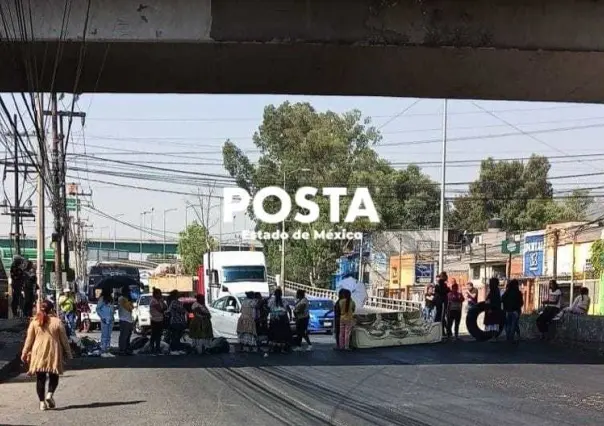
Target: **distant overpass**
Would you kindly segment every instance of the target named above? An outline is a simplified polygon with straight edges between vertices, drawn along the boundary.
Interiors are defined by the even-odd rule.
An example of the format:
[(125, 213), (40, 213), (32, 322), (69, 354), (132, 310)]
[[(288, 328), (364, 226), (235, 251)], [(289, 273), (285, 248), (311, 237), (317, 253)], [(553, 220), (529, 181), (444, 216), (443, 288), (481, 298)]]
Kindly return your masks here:
[[(156, 254), (164, 254), (164, 245), (163, 241), (153, 240), (147, 240), (139, 241), (128, 239), (93, 239), (87, 241), (87, 249), (112, 250), (133, 253)], [(245, 251), (249, 250), (252, 245), (255, 250), (262, 250), (262, 245), (257, 242), (252, 243), (248, 242), (236, 244), (226, 242), (221, 245), (223, 251), (237, 251), (241, 250)], [(178, 243), (173, 241), (167, 241), (165, 245), (165, 254), (176, 255)], [(36, 248), (36, 239), (27, 239), (21, 241), (21, 248)], [(0, 247), (13, 247), (13, 240), (4, 238), (0, 240)]]
[(602, 29), (604, 2), (591, 0), (559, 1), (485, 0), (481, 1), (421, 0), (280, 0), (135, 0), (71, 1), (67, 18), (63, 14), (66, 0), (33, 0), (26, 2), (1, 2), (9, 23), (0, 26), (0, 92), (37, 91), (113, 93), (184, 93), (350, 95), (442, 98), (601, 102), (604, 97), (604, 37)]

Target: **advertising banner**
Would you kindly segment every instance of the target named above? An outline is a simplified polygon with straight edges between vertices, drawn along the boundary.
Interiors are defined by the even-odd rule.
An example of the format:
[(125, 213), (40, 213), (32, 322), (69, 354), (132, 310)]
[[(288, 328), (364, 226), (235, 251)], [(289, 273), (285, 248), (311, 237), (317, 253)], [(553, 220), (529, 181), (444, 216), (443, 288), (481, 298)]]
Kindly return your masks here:
[(524, 276), (529, 277), (538, 277), (543, 275), (544, 271), (545, 247), (545, 234), (544, 230), (539, 232), (525, 234), (524, 238), (523, 253), (523, 268)]

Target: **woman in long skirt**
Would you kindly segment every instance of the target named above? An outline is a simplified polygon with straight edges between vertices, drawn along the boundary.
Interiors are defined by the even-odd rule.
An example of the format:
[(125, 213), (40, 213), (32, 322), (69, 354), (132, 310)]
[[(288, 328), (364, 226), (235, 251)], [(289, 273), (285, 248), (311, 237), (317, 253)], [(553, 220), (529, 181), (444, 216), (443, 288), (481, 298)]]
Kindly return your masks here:
[(273, 296), (269, 302), (270, 315), (269, 316), (269, 340), (274, 352), (288, 352), (291, 347), (292, 336), (290, 324), (290, 313), (288, 307), (282, 298), (282, 290), (278, 287), (275, 291)]
[(241, 314), (238, 320), (237, 327), (237, 332), (240, 346), (243, 351), (257, 351), (256, 313), (256, 301), (254, 292), (246, 292), (246, 299), (243, 300), (241, 308)]
[(211, 315), (205, 304), (205, 296), (200, 294), (196, 295), (196, 301), (192, 306), (192, 311), (194, 315), (189, 328), (189, 337), (193, 340), (193, 344), (198, 353), (203, 353), (210, 345), (213, 338), (213, 333), (211, 319)]

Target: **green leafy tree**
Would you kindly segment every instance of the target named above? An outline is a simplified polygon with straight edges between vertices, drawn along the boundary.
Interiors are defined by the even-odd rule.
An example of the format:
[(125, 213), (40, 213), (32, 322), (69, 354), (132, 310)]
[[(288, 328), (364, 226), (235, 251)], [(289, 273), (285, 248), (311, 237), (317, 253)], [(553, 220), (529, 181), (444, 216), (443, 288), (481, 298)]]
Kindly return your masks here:
[[(329, 223), (329, 200), (319, 194), (313, 199), (320, 207), (320, 217), (314, 224), (302, 224), (292, 221), (295, 214), (303, 211), (294, 204), (292, 211), (285, 223), (285, 231), (291, 235), (297, 229), (309, 232), (327, 230), (368, 231), (416, 226), (431, 227), (438, 224), (438, 187), (414, 165), (402, 171), (394, 170), (386, 160), (380, 158), (372, 147), (382, 139), (379, 133), (357, 110), (339, 114), (330, 111), (318, 112), (308, 103), (291, 104), (287, 102), (278, 106), (270, 105), (265, 108), (263, 122), (253, 136), (254, 143), (261, 153), (256, 165), (230, 140), (223, 147), (224, 166), (239, 186), (254, 194), (263, 187), (272, 186), (283, 187), (285, 173), (285, 189), (293, 200), (297, 189), (303, 186), (311, 186), (320, 188), (333, 186), (349, 188), (348, 196), (340, 198), (340, 223)], [(336, 259), (352, 247), (352, 241), (304, 240), (288, 239), (286, 243), (286, 279), (308, 282), (318, 286), (326, 286), (336, 268)], [(344, 224), (344, 218), (356, 187), (368, 187), (381, 220), (379, 224), (371, 223), (365, 218)], [(280, 271), (280, 241), (263, 241), (269, 269), (273, 274)], [(273, 232), (281, 229), (281, 224), (257, 223), (257, 231)], [(264, 205), (267, 212), (275, 213), (280, 207), (279, 200), (268, 198)], [(256, 220), (251, 207), (248, 212), (252, 219)]]
[(597, 277), (601, 276), (604, 272), (604, 240), (600, 239), (600, 240), (595, 241), (592, 245), (590, 252), (591, 256), (591, 261), (592, 265)]
[(191, 225), (190, 223), (185, 230), (179, 233), (178, 248), (178, 252), (181, 257), (184, 270), (187, 275), (195, 275), (199, 266), (203, 263), (203, 255), (210, 250), (214, 250), (218, 247), (218, 243), (214, 238), (210, 237), (205, 227), (194, 221)]
[(451, 223), (455, 228), (471, 231), (484, 231), (489, 219), (498, 218), (502, 220), (504, 229), (510, 231), (542, 229), (547, 223), (584, 220), (588, 209), (593, 201), (585, 191), (576, 191), (564, 201), (554, 200), (552, 184), (548, 181), (548, 175), (551, 165), (546, 157), (534, 155), (525, 163), (518, 161), (497, 161), (491, 158), (482, 161), (478, 179), (470, 184), (468, 193), (456, 199), (453, 204), (454, 208), (451, 217)]

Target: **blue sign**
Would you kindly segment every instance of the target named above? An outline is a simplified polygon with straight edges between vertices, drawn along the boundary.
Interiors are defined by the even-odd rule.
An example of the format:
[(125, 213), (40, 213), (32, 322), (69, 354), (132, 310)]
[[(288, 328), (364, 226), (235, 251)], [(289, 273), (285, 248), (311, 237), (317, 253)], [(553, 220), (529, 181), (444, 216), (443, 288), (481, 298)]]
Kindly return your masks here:
[(416, 284), (426, 284), (433, 283), (434, 279), (434, 264), (426, 263), (416, 263), (415, 268), (415, 280)]
[(538, 277), (543, 275), (544, 271), (544, 247), (545, 237), (544, 233), (540, 233), (536, 234), (528, 234), (524, 236), (523, 259), (523, 271), (525, 277)]

